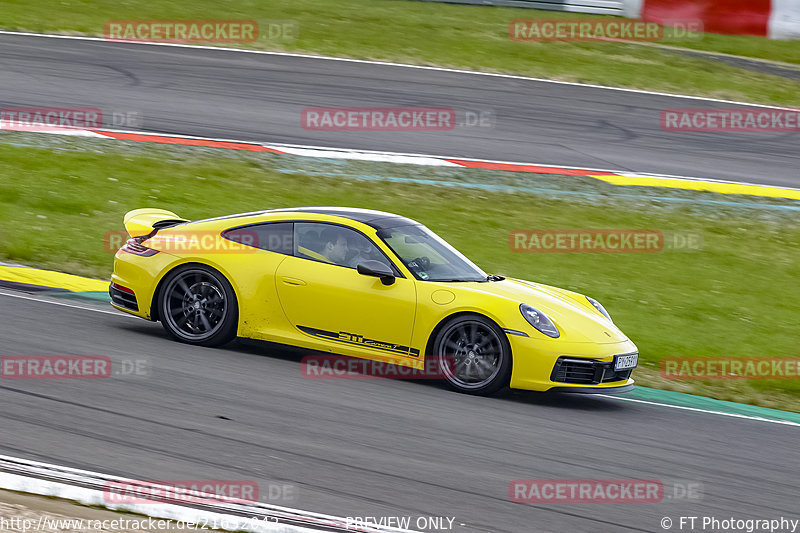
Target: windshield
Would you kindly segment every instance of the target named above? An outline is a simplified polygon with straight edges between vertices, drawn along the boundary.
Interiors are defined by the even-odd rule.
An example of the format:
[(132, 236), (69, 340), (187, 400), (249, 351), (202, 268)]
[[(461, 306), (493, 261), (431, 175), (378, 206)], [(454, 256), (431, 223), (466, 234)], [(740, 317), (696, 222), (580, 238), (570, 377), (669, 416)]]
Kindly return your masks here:
[(417, 279), (428, 281), (486, 281), (487, 275), (458, 251), (426, 227), (421, 225), (409, 225), (399, 227), (383, 229), (378, 232), (378, 236), (391, 248)]

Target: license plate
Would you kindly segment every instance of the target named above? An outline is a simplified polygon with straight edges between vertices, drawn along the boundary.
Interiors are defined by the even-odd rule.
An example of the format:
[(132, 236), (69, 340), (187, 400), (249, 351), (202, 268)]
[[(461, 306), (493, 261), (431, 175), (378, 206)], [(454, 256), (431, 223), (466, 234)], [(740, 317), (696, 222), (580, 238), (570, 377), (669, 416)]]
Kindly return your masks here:
[(634, 353), (636, 354), (621, 355), (615, 356), (615, 371), (625, 370), (635, 368), (638, 363), (638, 353)]

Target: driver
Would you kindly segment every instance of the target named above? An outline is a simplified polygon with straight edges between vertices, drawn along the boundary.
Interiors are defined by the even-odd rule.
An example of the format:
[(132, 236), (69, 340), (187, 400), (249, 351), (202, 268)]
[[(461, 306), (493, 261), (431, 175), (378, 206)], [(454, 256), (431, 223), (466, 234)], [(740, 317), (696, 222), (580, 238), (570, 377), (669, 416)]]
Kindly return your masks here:
[(321, 254), (332, 263), (343, 266), (347, 266), (345, 261), (348, 251), (348, 246), (346, 236), (334, 228), (327, 228), (322, 231), (320, 238), (322, 245)]

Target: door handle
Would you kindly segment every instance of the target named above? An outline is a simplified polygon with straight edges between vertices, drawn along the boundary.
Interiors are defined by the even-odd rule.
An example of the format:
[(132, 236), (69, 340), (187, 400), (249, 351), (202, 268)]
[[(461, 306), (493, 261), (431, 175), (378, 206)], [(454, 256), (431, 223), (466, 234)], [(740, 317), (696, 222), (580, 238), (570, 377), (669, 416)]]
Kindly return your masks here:
[(281, 278), (284, 283), (289, 285), (302, 286), (306, 285), (306, 282), (300, 279), (289, 277), (283, 276)]

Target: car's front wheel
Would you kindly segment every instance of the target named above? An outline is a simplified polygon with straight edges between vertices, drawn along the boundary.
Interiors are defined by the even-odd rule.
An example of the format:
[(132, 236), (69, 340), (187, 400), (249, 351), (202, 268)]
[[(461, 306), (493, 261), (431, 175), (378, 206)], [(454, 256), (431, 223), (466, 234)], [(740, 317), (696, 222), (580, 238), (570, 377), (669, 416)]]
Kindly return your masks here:
[(512, 359), (510, 346), (504, 332), (495, 323), (480, 315), (471, 314), (457, 316), (446, 323), (439, 331), (433, 344), (435, 357), (437, 357), (440, 371), (448, 385), (459, 392), (475, 394), (491, 394), (508, 385), (512, 367)]
[(161, 291), (159, 308), (162, 325), (171, 336), (180, 341), (201, 346), (217, 346), (227, 343), (236, 336), (238, 325), (238, 307), (234, 292), (229, 282), (217, 271), (204, 265), (195, 264), (180, 267), (169, 274), (165, 280)]

